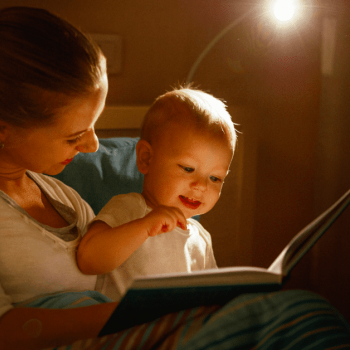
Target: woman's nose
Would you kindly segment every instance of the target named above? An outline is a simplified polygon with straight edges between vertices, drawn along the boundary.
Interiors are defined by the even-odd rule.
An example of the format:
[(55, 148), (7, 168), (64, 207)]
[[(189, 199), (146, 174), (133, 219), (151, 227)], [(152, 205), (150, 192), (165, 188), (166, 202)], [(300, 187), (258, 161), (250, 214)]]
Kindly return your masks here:
[(84, 153), (93, 153), (97, 151), (99, 147), (99, 142), (94, 130), (90, 130), (87, 135), (84, 135), (84, 142), (83, 142), (76, 147), (77, 151)]

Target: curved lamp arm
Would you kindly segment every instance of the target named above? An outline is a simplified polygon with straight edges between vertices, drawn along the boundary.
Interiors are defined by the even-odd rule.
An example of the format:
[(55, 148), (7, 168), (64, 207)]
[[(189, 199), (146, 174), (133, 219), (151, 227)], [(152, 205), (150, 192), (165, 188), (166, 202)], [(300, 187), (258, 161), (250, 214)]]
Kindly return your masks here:
[(226, 27), (224, 27), (222, 31), (217, 34), (214, 38), (207, 46), (199, 56), (193, 65), (186, 79), (186, 83), (188, 83), (192, 82), (193, 77), (200, 64), (205, 57), (219, 40), (230, 30), (238, 24), (254, 10), (252, 9), (251, 9), (244, 14), (238, 18), (229, 23)]

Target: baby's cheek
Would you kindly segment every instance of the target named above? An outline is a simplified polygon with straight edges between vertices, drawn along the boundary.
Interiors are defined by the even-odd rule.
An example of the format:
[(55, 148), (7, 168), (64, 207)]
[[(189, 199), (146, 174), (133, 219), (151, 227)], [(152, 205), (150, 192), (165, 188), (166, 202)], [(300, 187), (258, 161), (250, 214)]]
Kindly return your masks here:
[(216, 206), (215, 205), (218, 201), (220, 197), (221, 193), (221, 190), (217, 191), (216, 192), (213, 196), (212, 202), (212, 206)]

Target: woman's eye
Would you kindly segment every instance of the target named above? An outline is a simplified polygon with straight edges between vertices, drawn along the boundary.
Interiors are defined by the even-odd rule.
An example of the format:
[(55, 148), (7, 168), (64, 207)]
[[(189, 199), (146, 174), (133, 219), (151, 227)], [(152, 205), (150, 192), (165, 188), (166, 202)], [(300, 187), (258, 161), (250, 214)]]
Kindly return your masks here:
[(221, 179), (214, 176), (210, 176), (210, 180), (213, 182), (216, 182), (219, 183), (223, 181)]
[(82, 136), (78, 135), (80, 136), (78, 136), (75, 138), (71, 140), (67, 140), (68, 144), (72, 145), (78, 142), (79, 141), (80, 141)]

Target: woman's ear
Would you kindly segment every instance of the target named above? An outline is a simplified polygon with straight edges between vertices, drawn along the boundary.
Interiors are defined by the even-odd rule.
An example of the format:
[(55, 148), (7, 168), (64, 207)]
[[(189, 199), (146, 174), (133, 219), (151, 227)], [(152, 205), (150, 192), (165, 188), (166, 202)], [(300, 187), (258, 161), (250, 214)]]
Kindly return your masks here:
[(143, 175), (147, 174), (152, 156), (153, 154), (153, 150), (151, 145), (146, 141), (141, 139), (142, 140), (139, 140), (136, 146), (136, 160), (138, 169)]

